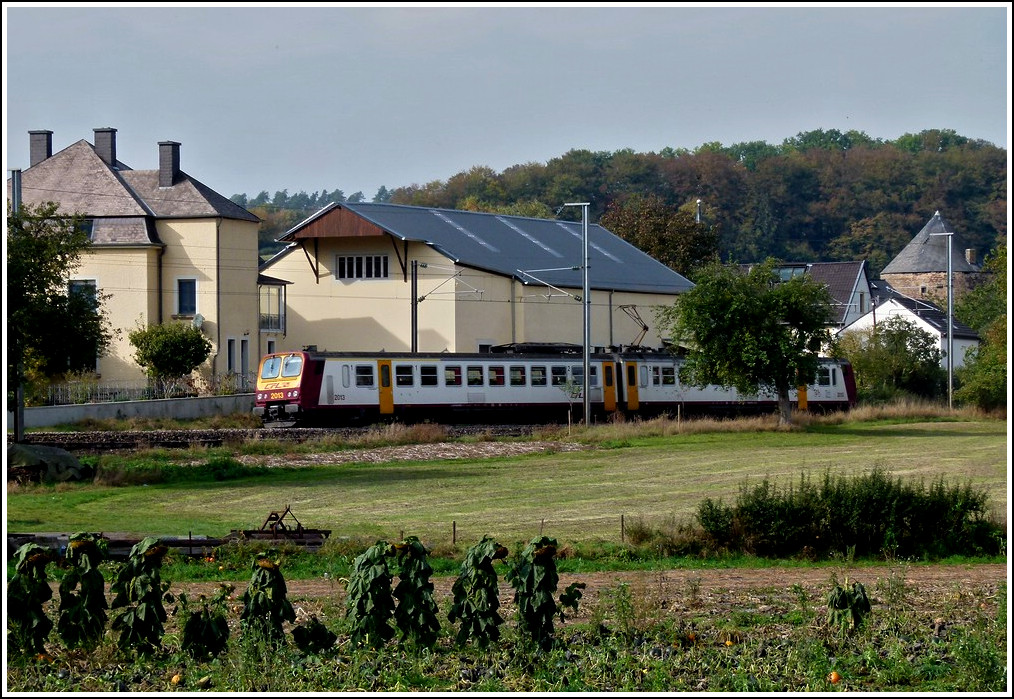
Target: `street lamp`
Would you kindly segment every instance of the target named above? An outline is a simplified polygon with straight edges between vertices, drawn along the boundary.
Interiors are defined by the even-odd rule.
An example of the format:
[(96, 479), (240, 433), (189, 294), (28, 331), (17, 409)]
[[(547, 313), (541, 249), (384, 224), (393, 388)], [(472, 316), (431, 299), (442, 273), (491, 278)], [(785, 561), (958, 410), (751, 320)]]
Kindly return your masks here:
[(583, 276), (582, 301), (583, 307), (583, 384), (582, 388), (583, 400), (583, 413), (585, 425), (590, 425), (590, 303), (589, 276), (588, 212), (589, 203), (566, 203), (562, 206), (582, 206)]
[[(947, 236), (947, 360), (948, 382), (948, 410), (953, 409), (953, 303), (952, 262), (952, 249), (953, 231), (946, 231), (939, 233), (930, 233), (929, 236)], [(939, 210), (934, 217), (939, 218)]]

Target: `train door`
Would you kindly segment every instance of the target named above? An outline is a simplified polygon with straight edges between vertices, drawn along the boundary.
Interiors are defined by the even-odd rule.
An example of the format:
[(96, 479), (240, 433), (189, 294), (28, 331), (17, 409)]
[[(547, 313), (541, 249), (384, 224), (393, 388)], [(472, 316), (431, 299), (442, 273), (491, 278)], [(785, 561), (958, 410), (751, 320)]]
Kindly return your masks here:
[(607, 414), (616, 411), (616, 383), (614, 375), (615, 370), (612, 362), (603, 362), (603, 407)]
[(628, 410), (635, 411), (639, 409), (638, 370), (638, 363), (634, 361), (625, 362), (626, 378), (625, 384)]
[(381, 415), (389, 415), (394, 413), (394, 406), (392, 382), (392, 369), (390, 360), (378, 360), (379, 390), (379, 411)]

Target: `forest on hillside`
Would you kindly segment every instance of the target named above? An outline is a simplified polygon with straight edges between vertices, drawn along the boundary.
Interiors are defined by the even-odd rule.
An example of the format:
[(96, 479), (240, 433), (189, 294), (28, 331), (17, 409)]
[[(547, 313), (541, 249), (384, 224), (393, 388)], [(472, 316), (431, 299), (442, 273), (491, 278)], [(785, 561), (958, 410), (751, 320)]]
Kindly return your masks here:
[[(652, 197), (679, 212), (696, 211), (699, 199), (702, 222), (718, 233), (720, 258), (732, 262), (754, 262), (770, 257), (785, 261), (812, 262), (867, 260), (873, 278), (922, 228), (937, 210), (952, 225), (965, 247), (975, 249), (979, 261), (1006, 238), (1007, 204), (1007, 149), (946, 130), (929, 130), (885, 141), (854, 131), (829, 130), (806, 131), (773, 146), (761, 141), (734, 144), (706, 143), (693, 150), (667, 148), (657, 153), (637, 153), (629, 149), (610, 152), (574, 149), (545, 163), (521, 163), (498, 172), (481, 164), (443, 180), (378, 190), (374, 202), (580, 220), (579, 207), (558, 208), (565, 202), (588, 201), (591, 222), (637, 198)], [(261, 254), (278, 251), (277, 237), (330, 202), (367, 201), (361, 191), (348, 196), (338, 190), (290, 195), (285, 189), (272, 197), (265, 191), (250, 199), (243, 193), (230, 198), (262, 219)]]

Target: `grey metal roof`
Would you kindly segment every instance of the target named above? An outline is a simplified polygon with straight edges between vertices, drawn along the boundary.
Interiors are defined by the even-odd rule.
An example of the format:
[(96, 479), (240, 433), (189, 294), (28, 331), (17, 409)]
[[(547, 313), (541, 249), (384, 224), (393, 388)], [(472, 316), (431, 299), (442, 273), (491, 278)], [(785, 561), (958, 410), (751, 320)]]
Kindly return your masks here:
[[(459, 264), (514, 277), (527, 284), (574, 288), (583, 288), (583, 225), (577, 222), (455, 210), (387, 204), (346, 202), (332, 206), (342, 207), (362, 217), (398, 239), (425, 243)], [(694, 286), (689, 280), (599, 225), (588, 224), (589, 285), (590, 289), (669, 294), (684, 292)], [(293, 229), (283, 239), (297, 230)]]
[[(870, 312), (876, 313), (876, 308), (889, 301), (894, 301), (931, 326), (944, 336), (947, 332), (947, 313), (929, 302), (913, 298), (900, 293), (893, 289), (890, 284), (882, 280), (871, 281), (871, 294), (874, 309)], [(972, 328), (952, 317), (951, 327), (952, 337), (976, 340), (980, 339), (978, 333)]]
[(951, 233), (951, 272), (977, 272), (980, 268), (969, 263), (964, 256), (964, 247), (958, 235), (937, 210), (931, 219), (904, 249), (881, 271), (881, 275), (888, 274), (914, 274), (930, 272), (947, 272), (948, 233)]

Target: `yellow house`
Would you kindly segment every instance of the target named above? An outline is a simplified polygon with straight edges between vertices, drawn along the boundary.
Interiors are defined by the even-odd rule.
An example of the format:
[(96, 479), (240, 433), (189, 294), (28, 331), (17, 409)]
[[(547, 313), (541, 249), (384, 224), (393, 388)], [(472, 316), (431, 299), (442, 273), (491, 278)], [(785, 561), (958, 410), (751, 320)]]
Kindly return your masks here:
[(61, 214), (83, 216), (90, 225), (92, 244), (71, 276), (70, 285), (91, 285), (108, 297), (103, 309), (114, 333), (108, 353), (96, 359), (96, 369), (102, 383), (142, 383), (145, 375), (135, 361), (127, 336), (132, 329), (174, 321), (197, 324), (212, 343), (212, 356), (200, 372), (213, 382), (232, 381), (240, 388), (248, 386), (262, 348), (258, 326), (258, 217), (180, 170), (180, 142), (158, 142), (158, 169), (134, 171), (116, 158), (116, 128), (94, 129), (94, 144), (81, 140), (56, 153), (52, 153), (52, 131), (30, 131), (30, 167), (21, 174), (21, 202), (34, 205), (55, 201)]
[[(284, 335), (271, 345), (280, 352), (312, 345), (321, 350), (485, 352), (493, 344), (554, 342), (583, 344), (584, 321), (583, 292), (584, 227), (582, 223), (474, 212), (387, 204), (346, 202), (329, 205), (293, 228), (278, 240), (290, 245), (261, 266), (261, 272), (274, 280), (275, 304), (284, 306)], [(660, 346), (663, 340), (654, 324), (654, 308), (672, 304), (676, 295), (692, 287), (691, 282), (602, 227), (588, 225), (589, 344), (593, 347), (636, 345)]]

